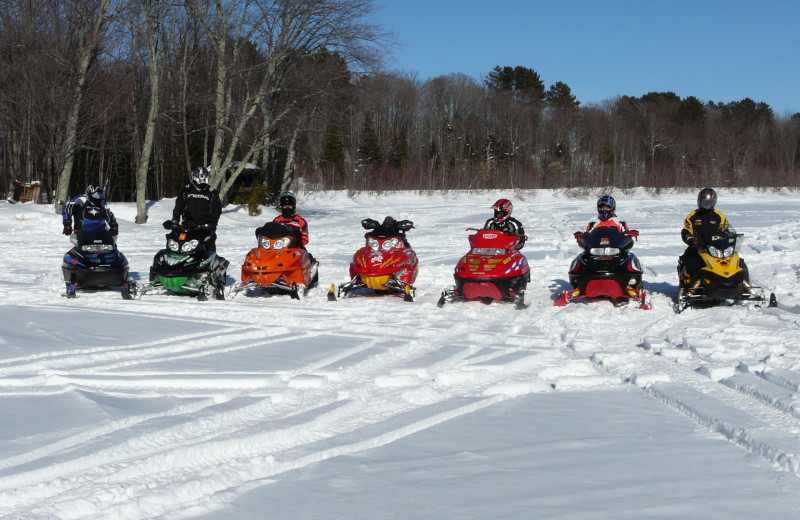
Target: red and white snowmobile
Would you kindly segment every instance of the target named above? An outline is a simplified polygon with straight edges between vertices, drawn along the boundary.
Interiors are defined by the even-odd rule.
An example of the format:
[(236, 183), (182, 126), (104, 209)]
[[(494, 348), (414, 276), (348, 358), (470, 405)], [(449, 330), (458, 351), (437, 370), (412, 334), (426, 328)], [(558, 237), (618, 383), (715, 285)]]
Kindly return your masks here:
[[(339, 285), (338, 296), (346, 297), (361, 289), (370, 289), (376, 293), (402, 293), (405, 301), (413, 301), (415, 294), (414, 283), (418, 273), (418, 259), (405, 237), (405, 232), (413, 228), (413, 222), (407, 220), (397, 221), (387, 216), (380, 225), (375, 219), (363, 219), (362, 228), (369, 230), (365, 235), (366, 244), (356, 252), (350, 265), (350, 281)], [(335, 286), (333, 283), (327, 296), (330, 301), (334, 301), (337, 297)]]
[(628, 303), (632, 301), (636, 301), (641, 309), (650, 309), (642, 281), (642, 267), (637, 257), (629, 251), (634, 242), (633, 238), (638, 237), (638, 231), (623, 232), (615, 226), (600, 226), (585, 234), (579, 232), (575, 234), (578, 244), (584, 251), (573, 260), (569, 272), (569, 279), (572, 289), (563, 291), (555, 301), (555, 306), (564, 306), (568, 303), (583, 300), (609, 300), (616, 304)]
[(526, 257), (516, 248), (518, 237), (506, 234), (501, 231), (483, 229), (479, 230), (471, 228), (466, 231), (477, 231), (469, 237), (470, 251), (460, 259), (455, 268), (454, 277), (456, 285), (454, 289), (443, 291), (437, 305), (441, 308), (446, 302), (458, 299), (477, 300), (487, 303), (494, 301), (513, 301), (518, 309), (525, 308), (524, 293), (530, 278), (530, 269)]

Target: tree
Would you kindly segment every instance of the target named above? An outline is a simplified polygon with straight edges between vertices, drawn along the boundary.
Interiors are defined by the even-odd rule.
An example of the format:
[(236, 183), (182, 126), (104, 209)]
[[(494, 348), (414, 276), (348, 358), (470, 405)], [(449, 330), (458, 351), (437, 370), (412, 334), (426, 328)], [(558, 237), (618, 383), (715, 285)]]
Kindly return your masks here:
[(361, 164), (372, 166), (379, 166), (383, 161), (379, 140), (374, 128), (373, 121), (373, 115), (367, 111), (364, 115), (358, 149), (357, 152)]
[[(288, 96), (290, 70), (303, 59), (325, 51), (338, 53), (349, 63), (362, 67), (372, 67), (380, 58), (382, 45), (387, 41), (383, 32), (366, 20), (374, 9), (373, 0), (274, 0), (269, 2), (242, 0), (226, 1), (214, 0), (210, 11), (202, 0), (187, 0), (187, 9), (203, 24), (214, 54), (216, 73), (214, 140), (211, 155), (212, 185), (220, 187), (220, 196), (224, 198), (233, 183), (254, 155), (270, 146), (273, 132), (291, 115), (294, 107), (291, 101), (275, 102), (279, 98)], [(252, 42), (256, 47), (259, 55), (244, 63), (243, 51)], [(296, 142), (297, 126), (291, 125), (291, 142)], [(224, 181), (235, 161), (239, 165), (231, 170), (228, 180)], [(228, 67), (241, 66), (236, 74)], [(258, 117), (261, 124), (253, 124)]]
[(532, 69), (521, 66), (512, 67), (508, 66), (501, 67), (497, 66), (486, 76), (485, 83), (490, 91), (502, 91), (511, 93), (514, 98), (529, 103), (539, 103), (544, 100), (545, 92), (544, 85), (538, 73)]
[(145, 126), (145, 135), (141, 147), (135, 178), (135, 197), (137, 205), (137, 213), (135, 221), (138, 225), (147, 222), (146, 197), (146, 189), (157, 120), (160, 110), (160, 73), (157, 52), (157, 33), (160, 20), (164, 15), (161, 0), (137, 0), (134, 2), (136, 9), (136, 16), (133, 25), (134, 35), (138, 28), (144, 27), (144, 32), (142, 36), (146, 50), (146, 60), (149, 79), (150, 94), (149, 99), (149, 110)]
[(576, 97), (572, 94), (571, 89), (567, 84), (559, 81), (549, 87), (547, 91), (544, 95), (544, 100), (548, 107), (563, 110), (576, 110), (580, 104)]
[(76, 151), (78, 146), (77, 137), (80, 113), (89, 70), (96, 57), (105, 36), (105, 31), (111, 21), (107, 16), (111, 0), (72, 0), (67, 5), (68, 17), (73, 23), (76, 38), (75, 59), (72, 63), (71, 91), (72, 91), (71, 107), (64, 130), (64, 136), (60, 159), (63, 165), (59, 177), (55, 200), (55, 211), (59, 214), (67, 198), (70, 180)]

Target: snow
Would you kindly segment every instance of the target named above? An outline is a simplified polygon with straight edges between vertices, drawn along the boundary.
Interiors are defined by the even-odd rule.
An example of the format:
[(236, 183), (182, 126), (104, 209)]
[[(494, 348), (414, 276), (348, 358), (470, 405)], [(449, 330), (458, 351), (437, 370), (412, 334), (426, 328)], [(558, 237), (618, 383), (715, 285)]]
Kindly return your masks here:
[[(652, 310), (598, 303), (553, 307), (554, 296), (568, 285), (566, 271), (578, 249), (571, 235), (593, 217), (596, 194), (577, 195), (551, 191), (347, 195), (339, 192), (298, 194), (301, 213), (310, 222), (310, 249), (320, 262), (320, 285), (301, 300), (240, 295), (233, 300), (200, 302), (188, 297), (149, 295), (127, 302), (114, 289), (64, 298), (60, 259), (70, 245), (51, 206), (0, 204), (0, 401), (0, 519), (250, 519), (611, 518), (800, 518), (800, 300), (800, 194), (787, 191), (719, 190), (719, 207), (746, 238), (741, 252), (756, 283), (777, 294), (780, 307), (728, 306), (675, 313), (677, 256), (684, 250), (678, 234), (684, 217), (694, 206), (695, 192), (635, 192), (615, 194), (620, 217), (642, 233), (634, 249), (643, 264)], [(505, 304), (457, 303), (436, 307), (441, 290), (452, 285), (452, 268), (468, 246), (465, 228), (482, 224), (499, 196), (510, 197), (530, 239), (524, 250), (532, 269), (524, 311)], [(415, 302), (365, 296), (327, 302), (327, 287), (347, 281), (349, 259), (363, 241), (360, 219), (388, 216), (416, 222), (408, 236), (421, 261)], [(153, 256), (165, 240), (160, 223), (170, 216), (173, 200), (152, 203), (147, 225), (135, 225), (135, 204), (110, 203), (120, 222), (119, 248), (128, 256), (134, 277), (145, 281)], [(253, 230), (277, 213), (266, 207), (261, 217), (249, 217), (245, 208), (227, 207), (219, 225), (218, 251), (231, 261), (227, 283), (236, 283), (244, 256), (255, 243)]]

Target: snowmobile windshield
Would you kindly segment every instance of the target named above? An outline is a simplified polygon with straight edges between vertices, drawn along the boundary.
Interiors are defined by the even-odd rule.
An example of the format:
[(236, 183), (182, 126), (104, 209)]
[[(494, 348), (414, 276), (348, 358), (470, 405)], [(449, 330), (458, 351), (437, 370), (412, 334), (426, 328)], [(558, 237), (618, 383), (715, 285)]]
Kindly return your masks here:
[(302, 246), (302, 237), (300, 229), (297, 227), (278, 222), (269, 222), (257, 229), (256, 233), (259, 238), (259, 243), (263, 248), (265, 244), (261, 238), (267, 239), (270, 243), (270, 247), (264, 247), (267, 249), (280, 249), (280, 247), (275, 247), (275, 242), (281, 239), (288, 238), (287, 242), (281, 247), (298, 248)]
[(739, 239), (742, 235), (736, 233), (732, 226), (724, 232), (712, 235), (704, 242), (706, 246), (708, 253), (715, 258), (724, 259), (730, 257), (739, 250)]
[(616, 226), (604, 226), (596, 228), (583, 236), (583, 247), (593, 255), (598, 256), (613, 256), (618, 254), (622, 251), (630, 248), (633, 244), (633, 240), (624, 234)]
[(400, 232), (396, 228), (388, 226), (379, 225), (378, 227), (366, 234), (366, 236), (380, 239), (384, 239), (392, 237), (401, 237)]
[(86, 245), (99, 244), (109, 245), (113, 246), (114, 242), (112, 234), (106, 230), (100, 231), (78, 231), (77, 236), (78, 244), (82, 246)]

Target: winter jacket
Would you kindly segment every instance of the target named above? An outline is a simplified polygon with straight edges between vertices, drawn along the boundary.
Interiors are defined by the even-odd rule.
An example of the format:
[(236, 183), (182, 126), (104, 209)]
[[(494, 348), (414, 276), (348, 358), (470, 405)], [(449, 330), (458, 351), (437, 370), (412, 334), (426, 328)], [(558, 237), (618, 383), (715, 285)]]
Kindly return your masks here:
[(100, 205), (89, 202), (85, 195), (81, 195), (76, 197), (66, 204), (62, 211), (62, 216), (63, 224), (65, 229), (70, 228), (75, 231), (81, 231), (92, 232), (103, 231), (107, 229), (116, 236), (118, 232), (118, 225), (112, 212), (104, 202)]
[(704, 237), (709, 237), (715, 233), (727, 231), (729, 224), (724, 214), (717, 210), (707, 210), (697, 209), (692, 212), (686, 217), (681, 234), (682, 241), (692, 247), (697, 236), (702, 241)]
[(595, 219), (589, 222), (586, 229), (584, 233), (588, 233), (590, 231), (595, 228), (607, 226), (616, 227), (620, 232), (625, 233), (629, 232), (628, 224), (624, 221), (620, 221), (614, 214), (613, 216), (607, 219)]
[(283, 215), (279, 215), (272, 221), (282, 223), (299, 228), (302, 238), (302, 243), (304, 248), (309, 241), (308, 228), (307, 221), (302, 217), (296, 214), (291, 217), (284, 217)]
[(177, 223), (188, 228), (207, 225), (213, 233), (216, 229), (222, 210), (221, 201), (217, 191), (210, 187), (199, 189), (190, 183), (184, 187), (176, 200), (172, 220)]
[(484, 225), (484, 229), (497, 230), (511, 236), (517, 236), (519, 240), (515, 247), (518, 251), (522, 249), (527, 238), (522, 225), (519, 221), (511, 217), (508, 217), (501, 222), (499, 222), (493, 218), (488, 219)]

